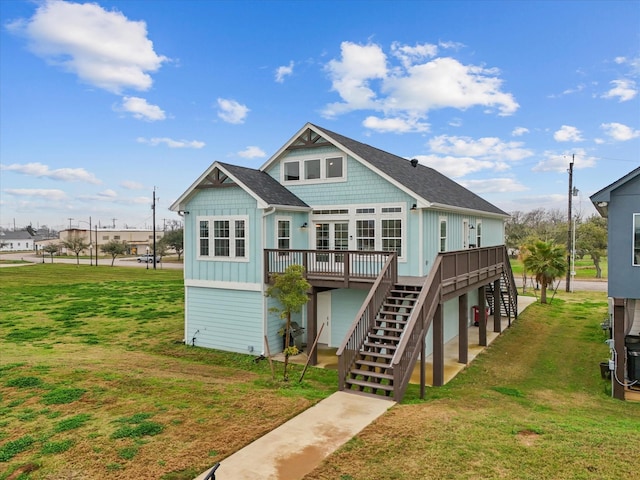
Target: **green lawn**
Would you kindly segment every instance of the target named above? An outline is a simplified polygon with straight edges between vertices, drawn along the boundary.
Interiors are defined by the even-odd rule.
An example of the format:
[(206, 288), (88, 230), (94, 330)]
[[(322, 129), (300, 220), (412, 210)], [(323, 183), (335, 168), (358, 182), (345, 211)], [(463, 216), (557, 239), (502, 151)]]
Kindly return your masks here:
[[(302, 383), (281, 381), (281, 363), (274, 381), (268, 361), (254, 362), (254, 357), (191, 347), (183, 345), (183, 283), (181, 271), (43, 264), (0, 269), (0, 473), (0, 480), (88, 478), (188, 480), (336, 390), (336, 371), (311, 368)], [(410, 385), (404, 400), (329, 458), (305, 479), (409, 479), (424, 478), (609, 479), (632, 478), (637, 474), (640, 405), (611, 399), (609, 383), (600, 378), (599, 363), (609, 356), (600, 324), (607, 313), (606, 293), (558, 293), (551, 305), (533, 305), (466, 370), (444, 387), (427, 389), (427, 398), (420, 401), (418, 385)], [(294, 380), (303, 366), (294, 365)]]

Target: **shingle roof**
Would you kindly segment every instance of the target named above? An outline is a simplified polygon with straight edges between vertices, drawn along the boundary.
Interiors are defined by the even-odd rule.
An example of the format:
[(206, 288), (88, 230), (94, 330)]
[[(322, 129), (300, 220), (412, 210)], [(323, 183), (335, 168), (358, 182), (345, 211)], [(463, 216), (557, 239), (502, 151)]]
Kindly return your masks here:
[(257, 170), (230, 164), (218, 162), (219, 164), (269, 205), (276, 205), (302, 207), (308, 207), (308, 205), (264, 171)]
[(508, 214), (484, 199), (432, 168), (421, 165), (413, 167), (410, 161), (398, 156), (349, 138), (313, 124), (316, 129), (347, 148), (364, 160), (414, 192), (419, 196), (432, 203), (504, 215)]

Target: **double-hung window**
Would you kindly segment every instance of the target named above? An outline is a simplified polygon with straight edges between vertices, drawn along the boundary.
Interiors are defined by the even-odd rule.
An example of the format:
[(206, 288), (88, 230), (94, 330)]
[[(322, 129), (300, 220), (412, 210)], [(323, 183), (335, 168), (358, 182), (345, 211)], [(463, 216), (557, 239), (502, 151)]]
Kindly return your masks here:
[(402, 221), (399, 219), (382, 219), (382, 251), (395, 251), (398, 257), (402, 257)]
[(447, 247), (447, 222), (446, 218), (441, 218), (439, 224), (439, 252), (445, 252)]
[(222, 260), (247, 260), (247, 225), (248, 219), (245, 217), (205, 217), (198, 219), (199, 231), (198, 241), (199, 247), (199, 258), (205, 259)]
[(482, 224), (481, 222), (477, 222), (476, 229), (476, 247), (479, 248), (482, 246)]
[(365, 220), (356, 220), (356, 250), (371, 251), (375, 250), (375, 220), (371, 219)]
[(291, 221), (289, 220), (279, 219), (277, 222), (277, 248), (281, 250), (289, 250), (291, 247)]

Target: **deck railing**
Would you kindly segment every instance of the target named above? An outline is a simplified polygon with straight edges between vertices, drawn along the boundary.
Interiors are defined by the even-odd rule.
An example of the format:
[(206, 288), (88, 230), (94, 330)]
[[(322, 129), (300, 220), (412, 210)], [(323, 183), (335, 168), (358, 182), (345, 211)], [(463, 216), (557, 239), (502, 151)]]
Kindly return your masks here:
[(264, 256), (265, 274), (264, 283), (270, 283), (273, 274), (282, 273), (291, 265), (295, 264), (302, 265), (305, 271), (305, 275), (308, 280), (319, 279), (326, 279), (341, 282), (344, 286), (348, 286), (349, 282), (354, 280), (374, 282), (391, 256), (395, 257), (395, 253), (386, 251), (318, 250), (274, 249), (264, 249)]
[(395, 401), (401, 401), (413, 371), (421, 346), (431, 324), (438, 305), (448, 298), (459, 295), (501, 276), (512, 278), (509, 287), (510, 297), (514, 296), (517, 312), (517, 294), (506, 249), (503, 245), (499, 246), (440, 253), (436, 258), (433, 266), (423, 285), (421, 292), (405, 327), (391, 363)]
[(386, 262), (367, 296), (342, 344), (338, 349), (336, 353), (339, 365), (339, 389), (344, 391), (346, 376), (354, 364), (360, 350), (370, 330), (374, 324), (377, 315), (384, 301), (397, 281), (397, 258), (395, 254), (388, 255)]

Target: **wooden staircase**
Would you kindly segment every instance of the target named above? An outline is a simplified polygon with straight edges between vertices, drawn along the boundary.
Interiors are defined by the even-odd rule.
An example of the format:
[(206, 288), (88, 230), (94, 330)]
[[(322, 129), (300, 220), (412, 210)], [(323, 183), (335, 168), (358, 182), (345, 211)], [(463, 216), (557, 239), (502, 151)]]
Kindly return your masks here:
[(419, 294), (421, 290), (421, 286), (402, 285), (396, 284), (390, 291), (366, 336), (365, 340), (345, 381), (345, 389), (378, 395), (392, 396), (394, 389), (394, 377), (391, 370), (391, 361), (397, 348), (403, 331), (413, 310)]
[[(500, 300), (500, 313), (502, 317), (512, 317), (517, 318), (517, 299), (514, 303), (513, 297), (510, 293), (509, 286), (509, 280), (504, 272), (500, 279), (500, 290), (499, 294)], [(493, 283), (488, 283), (485, 288), (485, 296), (487, 304), (489, 307), (492, 314), (495, 312), (494, 291)]]

